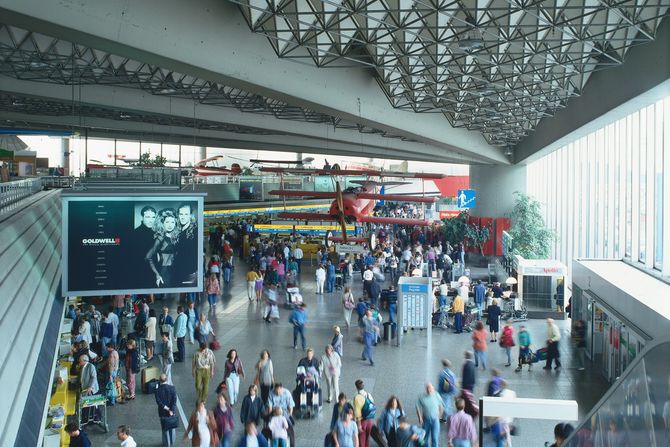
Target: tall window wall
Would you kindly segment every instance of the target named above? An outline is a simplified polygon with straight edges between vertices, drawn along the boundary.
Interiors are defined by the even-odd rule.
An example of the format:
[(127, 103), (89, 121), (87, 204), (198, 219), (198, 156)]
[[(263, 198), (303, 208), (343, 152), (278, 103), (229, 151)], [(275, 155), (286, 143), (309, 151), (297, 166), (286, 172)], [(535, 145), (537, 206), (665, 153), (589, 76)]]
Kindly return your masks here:
[(670, 219), (664, 219), (664, 210), (670, 215), (670, 97), (667, 97), (559, 148), (541, 159), (528, 164), (528, 193), (542, 203), (547, 225), (559, 234), (552, 248), (552, 257), (567, 263), (571, 272), (571, 261), (575, 258), (624, 258), (660, 272), (670, 277)]

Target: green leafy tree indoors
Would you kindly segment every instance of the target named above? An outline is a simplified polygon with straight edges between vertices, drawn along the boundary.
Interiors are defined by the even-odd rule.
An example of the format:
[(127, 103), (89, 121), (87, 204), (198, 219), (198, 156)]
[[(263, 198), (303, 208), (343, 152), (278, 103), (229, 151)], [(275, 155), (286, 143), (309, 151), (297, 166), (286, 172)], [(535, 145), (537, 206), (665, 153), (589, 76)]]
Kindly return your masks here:
[(466, 237), (473, 245), (477, 247), (479, 251), (481, 256), (484, 256), (483, 247), (484, 245), (490, 238), (491, 231), (489, 226), (481, 226), (474, 224), (469, 224), (466, 228)]
[(540, 202), (527, 195), (519, 192), (515, 192), (516, 202), (513, 210), (511, 214), (511, 228), (509, 232), (513, 239), (513, 254), (522, 256), (527, 259), (545, 259), (549, 257), (551, 242), (555, 240), (557, 236), (554, 231), (546, 227), (540, 209)]
[(468, 225), (467, 220), (468, 212), (464, 211), (457, 216), (443, 219), (444, 224), (443, 229), (447, 240), (453, 245), (463, 242), (466, 237), (466, 233)]

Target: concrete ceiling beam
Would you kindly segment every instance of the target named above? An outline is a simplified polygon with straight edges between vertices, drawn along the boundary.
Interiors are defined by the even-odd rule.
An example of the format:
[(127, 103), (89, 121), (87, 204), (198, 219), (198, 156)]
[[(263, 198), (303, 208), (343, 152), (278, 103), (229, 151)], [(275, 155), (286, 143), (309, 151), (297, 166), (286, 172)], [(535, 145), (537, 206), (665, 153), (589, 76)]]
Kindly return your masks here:
[(500, 148), (489, 145), (480, 133), (452, 127), (442, 114), (417, 114), (392, 108), (370, 71), (360, 67), (327, 69), (278, 58), (264, 37), (250, 32), (239, 11), (231, 3), (218, 0), (179, 1), (151, 0), (130, 3), (122, 0), (81, 0), (77, 2), (51, 2), (47, 4), (40, 0), (0, 0), (0, 15), (4, 22), (37, 32), (90, 46), (104, 51), (227, 85), (361, 124), (469, 157), (476, 157), (487, 163), (509, 164)]

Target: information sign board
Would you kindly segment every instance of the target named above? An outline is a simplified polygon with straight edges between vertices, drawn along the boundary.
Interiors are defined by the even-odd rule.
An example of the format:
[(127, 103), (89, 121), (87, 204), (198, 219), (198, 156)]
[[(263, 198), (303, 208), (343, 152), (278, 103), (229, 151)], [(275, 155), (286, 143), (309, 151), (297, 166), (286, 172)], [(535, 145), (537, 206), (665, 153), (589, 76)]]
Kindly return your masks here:
[(402, 329), (411, 328), (426, 329), (430, 342), (431, 326), (432, 303), (433, 299), (432, 294), (431, 279), (426, 277), (401, 277), (398, 283), (399, 297), (399, 318), (398, 345), (400, 345), (403, 331)]

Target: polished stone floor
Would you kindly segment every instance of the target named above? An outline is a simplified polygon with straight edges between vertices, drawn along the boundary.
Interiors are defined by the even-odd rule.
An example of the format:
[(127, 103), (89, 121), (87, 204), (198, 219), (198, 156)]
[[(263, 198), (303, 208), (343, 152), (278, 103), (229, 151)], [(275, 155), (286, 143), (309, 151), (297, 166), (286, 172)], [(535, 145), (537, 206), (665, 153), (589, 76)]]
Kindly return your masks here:
[[(362, 378), (380, 408), (393, 393), (399, 397), (414, 424), (417, 420), (413, 406), (427, 381), (436, 382), (441, 358), (450, 358), (459, 377), (463, 351), (471, 348), (470, 335), (434, 330), (429, 340), (424, 331), (409, 331), (400, 348), (383, 342), (375, 348), (375, 367), (360, 359), (362, 346), (358, 340), (356, 330), (343, 330), (345, 336), (343, 365), (340, 387), (349, 397), (355, 393), (354, 380)], [(255, 364), (261, 350), (269, 349), (273, 360), (276, 379), (283, 382), (287, 388), (294, 389), (296, 365), (305, 352), (292, 349), (292, 329), (288, 321), (289, 311), (282, 308), (280, 323), (267, 324), (262, 320), (261, 307), (247, 300), (244, 277), (246, 266), (238, 261), (231, 284), (225, 287), (222, 300), (208, 316), (223, 347), (216, 352), (218, 364), (222, 367), (227, 351), (232, 348), (237, 349), (247, 373), (240, 386), (241, 395), (252, 382)], [(489, 367), (499, 367), (510, 386), (521, 397), (573, 399), (579, 403), (580, 418), (584, 417), (607, 390), (607, 382), (595, 371), (577, 371), (574, 365), (568, 330), (568, 321), (559, 323), (564, 341), (560, 347), (564, 368), (560, 371), (543, 371), (538, 363), (531, 372), (514, 373), (514, 367), (505, 368), (506, 359), (503, 350), (493, 343), (489, 345)], [(102, 433), (96, 425), (87, 430), (95, 446), (118, 446), (114, 429), (121, 424), (128, 424), (139, 446), (161, 446), (160, 425), (153, 396), (138, 392), (136, 401), (108, 408), (109, 433)], [(301, 290), (308, 308), (307, 341), (320, 355), (331, 337), (333, 324), (344, 326), (339, 292), (316, 296), (313, 269), (308, 267), (302, 270)], [(187, 343), (187, 362), (175, 364), (173, 368), (173, 380), (177, 390), (183, 422), (187, 420), (195, 401), (195, 390), (190, 365), (195, 346)], [(311, 420), (298, 420), (295, 430), (297, 447), (320, 446), (328, 429), (332, 407), (325, 403), (321, 415)], [(513, 444), (520, 446), (543, 446), (545, 441), (552, 440), (553, 426), (557, 421), (518, 420), (519, 435), (513, 438)], [(546, 339), (546, 325), (543, 320), (526, 321), (535, 343)], [(484, 394), (490, 373), (478, 370), (476, 397)], [(157, 310), (164, 304), (169, 305), (172, 315), (176, 314), (177, 297), (169, 297), (154, 304)], [(208, 406), (214, 406), (214, 388), (223, 375), (220, 367), (211, 383)], [(353, 284), (356, 297), (360, 296), (363, 287), (357, 275)], [(237, 404), (234, 409), (237, 423), (235, 446), (242, 430), (239, 420)], [(179, 445), (191, 445), (181, 440), (185, 427), (178, 429)], [(446, 434), (442, 431), (442, 444), (446, 446)], [(206, 302), (199, 307), (207, 313)]]

